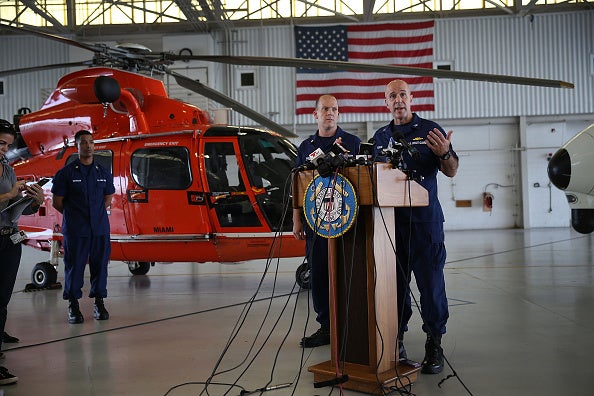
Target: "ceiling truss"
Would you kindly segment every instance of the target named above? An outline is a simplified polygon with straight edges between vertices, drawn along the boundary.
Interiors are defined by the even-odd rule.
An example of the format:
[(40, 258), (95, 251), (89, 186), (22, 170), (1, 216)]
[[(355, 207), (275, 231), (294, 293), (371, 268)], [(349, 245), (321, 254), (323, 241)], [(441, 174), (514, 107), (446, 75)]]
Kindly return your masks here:
[(53, 0), (26, 0), (16, 1), (0, 0), (0, 20), (7, 24), (46, 28), (54, 33), (93, 36), (107, 33), (105, 27), (109, 24), (109, 33), (119, 34), (132, 31), (139, 33), (178, 31), (208, 32), (213, 29), (230, 29), (236, 26), (261, 25), (265, 20), (267, 24), (308, 23), (345, 23), (405, 19), (432, 18), (448, 16), (493, 15), (526, 15), (539, 12), (555, 12), (571, 10), (591, 10), (594, 5), (594, 0), (475, 0), (473, 8), (468, 6), (470, 0), (359, 0), (354, 2), (345, 0), (137, 0), (130, 1), (110, 0), (88, 0), (84, 1), (70, 0), (57, 1)]

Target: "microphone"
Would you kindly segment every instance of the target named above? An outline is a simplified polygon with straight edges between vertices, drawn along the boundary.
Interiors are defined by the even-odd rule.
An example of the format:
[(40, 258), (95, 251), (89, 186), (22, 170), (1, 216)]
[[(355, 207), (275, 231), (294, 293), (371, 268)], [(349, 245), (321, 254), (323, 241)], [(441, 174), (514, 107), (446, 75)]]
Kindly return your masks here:
[(316, 165), (317, 165), (317, 160), (321, 157), (325, 155), (324, 151), (319, 148), (316, 148), (313, 152), (308, 155), (307, 160), (309, 162), (315, 163), (313, 164)]
[(360, 143), (359, 149), (359, 153), (356, 158), (362, 158), (360, 157), (367, 159), (372, 156), (373, 156), (374, 150), (374, 146), (376, 141), (373, 137), (369, 139), (367, 143), (363, 142)]
[(327, 177), (331, 175), (334, 171), (340, 168), (345, 166), (347, 162), (347, 156), (349, 151), (341, 144), (340, 138), (335, 141), (331, 147), (329, 152), (327, 153), (317, 161), (317, 169), (319, 174), (323, 177)]
[(315, 150), (307, 156), (306, 161), (305, 163), (298, 167), (294, 169), (295, 172), (314, 169), (318, 166), (318, 160), (324, 156), (326, 154), (319, 148)]
[(405, 148), (414, 159), (418, 158), (420, 154), (418, 150), (405, 140), (405, 139), (402, 133), (398, 132), (394, 132), (392, 136), (394, 140)]
[(338, 139), (334, 141), (333, 146), (331, 150), (331, 152), (337, 155), (343, 154), (344, 155), (348, 154), (350, 152), (340, 143), (342, 143), (341, 138), (338, 138)]

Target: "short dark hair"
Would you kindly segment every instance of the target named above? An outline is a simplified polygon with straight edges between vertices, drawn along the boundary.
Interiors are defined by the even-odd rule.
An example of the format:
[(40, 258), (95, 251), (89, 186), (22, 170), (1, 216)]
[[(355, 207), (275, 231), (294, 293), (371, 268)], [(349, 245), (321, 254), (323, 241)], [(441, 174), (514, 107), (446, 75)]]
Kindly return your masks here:
[(315, 110), (319, 109), (318, 108), (319, 103), (320, 99), (324, 96), (328, 96), (333, 98), (337, 100), (335, 96), (331, 94), (323, 94), (319, 96), (318, 97), (315, 102)]
[(9, 122), (3, 119), (0, 119), (0, 133), (10, 134), (11, 135), (15, 138), (16, 138), (16, 132), (13, 125)]
[(79, 130), (75, 135), (75, 143), (78, 144), (80, 140), (80, 137), (84, 135), (91, 135), (92, 137), (92, 133), (90, 131), (86, 130)]

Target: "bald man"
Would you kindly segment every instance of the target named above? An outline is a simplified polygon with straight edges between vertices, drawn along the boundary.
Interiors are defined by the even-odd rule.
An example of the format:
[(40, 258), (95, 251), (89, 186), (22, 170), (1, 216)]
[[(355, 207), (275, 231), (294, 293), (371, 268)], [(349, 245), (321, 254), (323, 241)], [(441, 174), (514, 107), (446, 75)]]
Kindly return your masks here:
[(437, 177), (438, 170), (449, 177), (455, 176), (458, 168), (458, 158), (451, 145), (452, 130), (447, 133), (436, 123), (422, 118), (411, 111), (413, 96), (407, 83), (402, 80), (394, 80), (387, 84), (385, 91), (385, 103), (393, 118), (389, 124), (379, 129), (374, 135), (376, 155), (390, 145), (395, 146), (398, 140), (405, 140), (413, 150), (403, 150), (401, 164), (404, 171), (415, 171), (417, 175), (422, 177), (419, 183), (428, 191), (429, 203), (427, 207), (395, 208), (396, 224), (397, 286), (399, 351), (400, 359), (405, 359), (407, 354), (403, 342), (404, 333), (408, 330), (408, 322), (412, 315), (410, 288), (411, 272), (414, 273), (419, 291), (423, 324), (422, 328), (427, 337), (422, 368), (422, 373), (437, 374), (443, 370), (444, 359), (441, 344), (442, 334), (446, 333), (446, 324), (449, 316), (443, 269), (445, 264), (446, 256), (443, 227), (444, 215), (438, 198)]

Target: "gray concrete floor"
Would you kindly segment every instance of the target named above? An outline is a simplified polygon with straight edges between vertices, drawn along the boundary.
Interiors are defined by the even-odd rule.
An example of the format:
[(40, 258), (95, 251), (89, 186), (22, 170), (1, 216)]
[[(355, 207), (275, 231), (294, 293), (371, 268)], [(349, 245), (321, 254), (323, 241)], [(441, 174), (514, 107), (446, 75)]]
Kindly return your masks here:
[[(18, 279), (9, 309), (7, 332), (22, 339), (19, 344), (5, 344), (6, 359), (2, 364), (20, 378), (18, 384), (0, 387), (0, 395), (13, 396), (28, 395), (239, 395), (242, 388), (251, 391), (269, 385), (292, 383), (292, 387), (268, 391), (266, 395), (318, 395), (341, 394), (339, 389), (313, 389), (313, 376), (306, 367), (329, 359), (329, 346), (303, 351), (298, 346), (300, 337), (318, 328), (308, 307), (307, 293), (291, 294), (299, 259), (285, 259), (272, 263), (259, 291), (258, 286), (266, 265), (265, 260), (235, 264), (158, 263), (146, 276), (131, 276), (123, 262), (110, 262), (109, 295), (106, 304), (112, 318), (101, 323), (92, 319), (92, 299), (80, 300), (85, 322), (81, 325), (69, 325), (66, 321), (67, 308), (59, 290), (23, 292), (34, 263), (48, 259), (45, 253), (25, 248)], [(591, 361), (594, 351), (594, 236), (577, 234), (569, 229), (446, 231), (448, 254), (446, 277), (451, 317), (443, 343), (449, 366), (440, 375), (420, 375), (410, 390), (417, 395), (594, 395), (594, 373)], [(410, 359), (422, 361), (424, 340), (417, 312), (405, 340)], [(228, 346), (229, 337), (237, 326), (241, 330)], [(459, 376), (437, 385), (454, 370)], [(243, 314), (251, 298), (255, 298), (247, 316)], [(202, 384), (215, 372), (206, 391)], [(63, 268), (59, 267), (58, 281), (63, 281)], [(345, 396), (362, 394), (344, 390)], [(235, 388), (214, 383), (237, 384)]]

